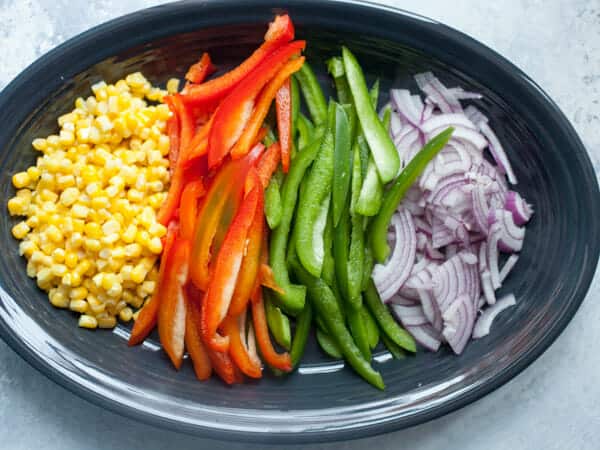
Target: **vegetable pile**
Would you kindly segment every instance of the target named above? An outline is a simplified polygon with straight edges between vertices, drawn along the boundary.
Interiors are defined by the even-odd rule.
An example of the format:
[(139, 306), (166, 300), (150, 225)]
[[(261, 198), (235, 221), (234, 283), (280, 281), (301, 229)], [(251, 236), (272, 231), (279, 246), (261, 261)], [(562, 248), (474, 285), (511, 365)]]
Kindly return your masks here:
[[(402, 89), (391, 91), (391, 101), (378, 115), (379, 81), (369, 87), (358, 61), (347, 47), (326, 63), (335, 88), (335, 96), (327, 100), (314, 73), (302, 54), (307, 43), (295, 39), (294, 23), (284, 14), (270, 23), (261, 46), (236, 68), (211, 78), (217, 70), (207, 52), (186, 72), (184, 87), (178, 92), (179, 80), (169, 80), (166, 91), (135, 93), (138, 109), (114, 120), (115, 129), (141, 122), (152, 128), (125, 129), (118, 141), (131, 137), (132, 152), (118, 148), (113, 151), (123, 161), (114, 163), (105, 148), (78, 147), (82, 154), (58, 151), (62, 164), (90, 160), (101, 179), (97, 190), (73, 177), (79, 193), (58, 195), (43, 183), (72, 183), (61, 175), (51, 178), (37, 169), (58, 165), (44, 142), (42, 166), (14, 176), (17, 187), (29, 187), (39, 178), (34, 200), (48, 224), (22, 244), (22, 252), (34, 263), (50, 265), (36, 272), (40, 287), (49, 289), (52, 303), (78, 311), (89, 306), (99, 321), (81, 326), (115, 326), (117, 314), (135, 318), (128, 344), (141, 344), (156, 327), (161, 344), (176, 370), (181, 367), (186, 349), (198, 378), (205, 381), (214, 372), (228, 385), (263, 376), (263, 363), (279, 376), (292, 371), (300, 363), (313, 323), (318, 344), (328, 356), (344, 359), (365, 381), (383, 390), (383, 378), (371, 365), (372, 355), (380, 341), (396, 359), (417, 351), (417, 343), (434, 351), (445, 341), (458, 355), (471, 337), (486, 336), (496, 315), (516, 301), (511, 294), (496, 301), (496, 293), (518, 258), (510, 254), (500, 269), (499, 252), (519, 252), (532, 208), (506, 183), (517, 184), (513, 170), (486, 117), (472, 105), (463, 110), (460, 100), (481, 98), (476, 94), (446, 87), (429, 72), (415, 77), (426, 99)], [(37, 248), (56, 250), (45, 241), (63, 240), (55, 223), (61, 210), (76, 216), (65, 229), (81, 228), (87, 236), (81, 243), (89, 253), (59, 253), (41, 257)], [(27, 191), (8, 202), (11, 213), (29, 215)], [(131, 172), (126, 166), (146, 160), (148, 165), (124, 179), (110, 169)], [(117, 254), (130, 251), (137, 265), (124, 272)], [(139, 297), (134, 299), (142, 309), (133, 314), (124, 297), (133, 288)], [(26, 237), (34, 217), (12, 229), (16, 238)], [(139, 99), (150, 94), (165, 104), (149, 107)], [(79, 289), (66, 268), (87, 276)], [(79, 167), (74, 175), (92, 177), (89, 167)], [(133, 143), (155, 136), (160, 150), (152, 150), (154, 143)], [(151, 187), (139, 173), (157, 175)], [(102, 143), (113, 143), (109, 127)], [(89, 257), (80, 263), (66, 261), (81, 256)], [(84, 208), (90, 223), (77, 216)], [(152, 264), (162, 251), (158, 271)], [(141, 191), (150, 191), (147, 207)], [(95, 117), (100, 126), (114, 125)]]

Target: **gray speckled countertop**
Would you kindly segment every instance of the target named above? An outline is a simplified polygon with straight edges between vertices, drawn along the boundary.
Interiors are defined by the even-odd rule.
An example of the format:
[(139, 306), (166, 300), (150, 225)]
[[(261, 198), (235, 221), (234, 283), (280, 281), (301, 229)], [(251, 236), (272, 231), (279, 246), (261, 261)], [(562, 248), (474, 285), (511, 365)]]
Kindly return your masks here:
[[(368, 447), (386, 449), (444, 449), (481, 450), (522, 449), (569, 450), (598, 449), (600, 438), (600, 361), (596, 344), (600, 341), (600, 278), (597, 274), (586, 300), (570, 325), (551, 348), (528, 369), (508, 384), (474, 404), (440, 419), (411, 429), (364, 440), (312, 446), (317, 449), (356, 449)], [(480, 40), (511, 60), (540, 84), (560, 106), (574, 125), (591, 154), (596, 170), (600, 171), (600, 0), (509, 0), (486, 2), (475, 0), (446, 1), (442, 0), (400, 0), (383, 2), (437, 19)], [(153, 428), (96, 407), (66, 391), (33, 369), (0, 341), (0, 447), (4, 449), (144, 449), (242, 449), (250, 446), (201, 439)], [(0, 89), (37, 57), (72, 36), (111, 18), (159, 3), (153, 0), (0, 0)]]

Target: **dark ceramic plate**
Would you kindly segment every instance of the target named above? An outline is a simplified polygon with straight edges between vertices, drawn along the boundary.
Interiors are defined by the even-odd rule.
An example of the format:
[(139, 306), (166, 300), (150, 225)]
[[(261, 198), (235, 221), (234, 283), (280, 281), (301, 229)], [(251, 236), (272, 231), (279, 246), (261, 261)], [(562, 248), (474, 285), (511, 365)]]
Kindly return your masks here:
[[(432, 69), (443, 81), (485, 94), (478, 106), (489, 115), (514, 164), (521, 192), (534, 206), (536, 213), (530, 224), (519, 263), (503, 290), (516, 293), (518, 307), (499, 317), (489, 337), (471, 343), (459, 358), (444, 350), (397, 361), (381, 350), (376, 356), (375, 368), (381, 371), (388, 387), (384, 393), (373, 389), (350, 370), (323, 357), (314, 344), (308, 350), (298, 371), (285, 379), (267, 375), (262, 381), (229, 388), (214, 379), (205, 383), (197, 382), (188, 364), (176, 374), (155, 341), (133, 349), (126, 347), (127, 328), (89, 332), (77, 328), (75, 315), (51, 308), (45, 296), (25, 274), (25, 265), (9, 232), (13, 221), (5, 214), (0, 215), (0, 237), (3, 249), (0, 259), (0, 330), (4, 339), (32, 365), (70, 390), (98, 404), (131, 417), (178, 430), (225, 439), (290, 442), (348, 439), (399, 429), (435, 418), (472, 402), (507, 382), (537, 358), (568, 324), (584, 297), (597, 264), (600, 243), (598, 228), (600, 198), (596, 178), (584, 147), (565, 117), (539, 87), (505, 59), (474, 40), (437, 22), (401, 11), (365, 3), (312, 1), (288, 1), (277, 6), (290, 12), (300, 36), (308, 40), (307, 56), (327, 84), (323, 61), (345, 44), (355, 52), (371, 80), (379, 76), (384, 87), (411, 85), (411, 73)], [(13, 195), (9, 175), (35, 161), (30, 144), (33, 138), (54, 133), (57, 116), (71, 109), (75, 97), (88, 94), (90, 85), (102, 78), (111, 82), (139, 69), (156, 83), (181, 74), (205, 50), (222, 67), (235, 64), (256, 47), (276, 9), (274, 2), (254, 1), (179, 3), (147, 10), (106, 23), (63, 44), (27, 68), (0, 96), (0, 154), (2, 199)]]

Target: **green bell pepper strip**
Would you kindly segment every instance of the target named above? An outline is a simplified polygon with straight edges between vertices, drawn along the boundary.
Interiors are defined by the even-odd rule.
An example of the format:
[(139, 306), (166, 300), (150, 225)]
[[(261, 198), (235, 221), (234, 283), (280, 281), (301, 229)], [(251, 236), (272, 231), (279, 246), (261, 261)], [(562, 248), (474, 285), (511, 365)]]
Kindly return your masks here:
[(394, 179), (398, 172), (400, 167), (400, 161), (398, 153), (389, 135), (382, 124), (372, 104), (366, 84), (363, 73), (354, 55), (344, 46), (342, 49), (346, 77), (351, 90), (357, 115), (366, 139), (368, 143), (381, 179), (385, 183)]
[(350, 240), (347, 263), (347, 281), (348, 297), (353, 305), (361, 305), (362, 280), (364, 271), (364, 250), (365, 246), (364, 231), (364, 218), (358, 215), (356, 215), (350, 218)]
[(297, 128), (297, 124), (298, 118), (300, 111), (300, 96), (298, 82), (296, 78), (293, 75), (290, 79), (291, 105), (291, 112), (292, 128), (291, 132), (292, 140), (294, 140), (296, 136)]
[(286, 251), (290, 230), (298, 195), (298, 189), (306, 171), (318, 153), (323, 139), (322, 131), (319, 131), (315, 140), (302, 151), (294, 161), (282, 185), (281, 193), (282, 203), (282, 213), (279, 225), (272, 233), (270, 241), (270, 262), (276, 282), (284, 290), (283, 294), (277, 293), (275, 297), (279, 305), (288, 313), (295, 315), (301, 312), (305, 304), (306, 287), (291, 284), (286, 261)]
[(267, 132), (265, 136), (262, 141), (262, 142), (267, 148), (277, 141), (277, 138), (274, 133), (271, 127), (269, 125), (267, 128)]
[(373, 350), (377, 345), (379, 341), (380, 337), (379, 328), (375, 320), (372, 316), (368, 309), (364, 305), (361, 309), (361, 314), (366, 327), (367, 331), (368, 340), (370, 349)]
[(384, 345), (388, 350), (393, 357), (397, 359), (403, 359), (406, 357), (406, 353), (396, 344), (384, 333), (381, 333), (381, 340), (383, 341)]
[(353, 217), (356, 213), (356, 205), (359, 197), (362, 184), (362, 172), (360, 154), (360, 150), (359, 146), (356, 141), (353, 146), (353, 153), (351, 183), (351, 193), (350, 208), (349, 212)]
[(342, 104), (348, 116), (348, 120), (350, 127), (350, 133), (351, 137), (355, 137), (356, 124), (357, 118), (353, 103), (352, 95), (345, 75), (345, 71), (342, 58), (340, 57), (333, 57), (327, 63), (329, 72), (334, 79), (338, 101)]
[(385, 128), (388, 133), (390, 132), (391, 122), (391, 107), (389, 104), (384, 108), (382, 118), (382, 122)]
[(322, 232), (324, 227), (320, 229), (321, 233), (319, 237), (318, 219), (322, 219), (324, 210), (329, 204), (331, 194), (334, 160), (333, 162), (334, 153), (333, 132), (326, 130), (319, 152), (307, 177), (306, 186), (299, 198), (295, 221), (296, 249), (298, 256), (303, 266), (314, 276), (319, 277), (321, 273), (323, 261)]
[(271, 230), (275, 229), (280, 223), (282, 215), (282, 208), (280, 187), (276, 180), (271, 179), (264, 193), (265, 198), (264, 201), (265, 203), (264, 210), (268, 225)]
[(335, 359), (342, 359), (342, 355), (341, 351), (335, 341), (324, 331), (317, 329), (316, 334), (317, 341), (324, 352), (329, 356)]
[(373, 270), (374, 266), (374, 260), (372, 252), (370, 246), (366, 245), (364, 249), (364, 255), (363, 272), (362, 283), (361, 287), (363, 292), (367, 289), (369, 283), (370, 283)]
[(352, 337), (345, 325), (336, 299), (332, 291), (323, 280), (314, 277), (303, 268), (297, 261), (293, 261), (294, 270), (297, 277), (303, 284), (307, 286), (307, 291), (311, 300), (317, 312), (322, 318), (332, 338), (338, 345), (344, 357), (357, 373), (374, 386), (382, 390), (385, 388), (381, 375), (371, 367), (370, 363), (362, 356), (361, 352), (354, 342)]
[(369, 91), (369, 97), (374, 110), (377, 110), (378, 103), (379, 97), (380, 83), (378, 78), (373, 84), (370, 90)]
[(298, 115), (297, 122), (298, 137), (297, 139), (298, 143), (298, 147), (301, 151), (307, 145), (314, 140), (315, 127), (304, 114), (300, 113)]
[(333, 223), (336, 227), (347, 202), (350, 190), (351, 174), (353, 156), (349, 120), (343, 107), (336, 103), (335, 106), (335, 124), (334, 147), (334, 165), (333, 174), (332, 197)]
[(376, 261), (383, 263), (390, 253), (390, 249), (387, 239), (387, 233), (390, 221), (393, 215), (404, 196), (407, 191), (424, 170), (427, 165), (448, 142), (455, 128), (450, 127), (433, 138), (418, 152), (400, 173), (398, 177), (387, 191), (384, 197), (379, 214), (374, 219), (371, 223), (370, 230), (370, 239), (373, 252)]
[(311, 326), (313, 315), (313, 309), (310, 301), (307, 301), (303, 310), (297, 317), (295, 331), (292, 341), (290, 353), (291, 362), (293, 367), (297, 367), (298, 364), (304, 352), (308, 338)]
[(327, 118), (327, 105), (324, 94), (316, 77), (312, 69), (309, 64), (305, 62), (302, 67), (294, 76), (298, 79), (300, 87), (313, 122), (317, 125), (326, 123)]
[(291, 332), (289, 319), (273, 302), (270, 295), (265, 295), (265, 308), (267, 321), (270, 332), (277, 343), (286, 350), (290, 350), (291, 342)]
[(360, 303), (354, 304), (349, 294), (348, 283), (348, 263), (350, 240), (350, 220), (348, 212), (348, 207), (346, 207), (343, 212), (338, 226), (334, 229), (333, 238), (333, 251), (335, 266), (335, 272), (338, 285), (341, 294), (351, 309), (356, 309), (360, 307)]
[(371, 279), (364, 293), (364, 299), (367, 306), (384, 333), (394, 342), (401, 347), (412, 352), (416, 352), (416, 345), (414, 340), (411, 335), (398, 324), (380, 298), (374, 283)]
[(380, 179), (374, 160), (370, 157), (367, 166), (366, 174), (362, 184), (360, 193), (356, 202), (355, 211), (359, 214), (369, 217), (376, 216), (379, 212), (383, 203), (384, 193), (383, 185)]
[(368, 332), (360, 308), (358, 309), (349, 308), (347, 312), (347, 319), (350, 331), (353, 338), (362, 355), (367, 361), (371, 361), (371, 353), (369, 343)]

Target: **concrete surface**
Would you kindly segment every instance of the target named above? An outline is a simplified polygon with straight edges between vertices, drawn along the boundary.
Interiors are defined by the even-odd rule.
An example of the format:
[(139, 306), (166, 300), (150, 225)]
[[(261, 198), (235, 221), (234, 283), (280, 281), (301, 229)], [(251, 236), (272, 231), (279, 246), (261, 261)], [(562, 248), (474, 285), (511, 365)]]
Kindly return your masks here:
[[(428, 450), (443, 449), (479, 450), (524, 449), (569, 450), (598, 449), (600, 445), (600, 395), (598, 345), (600, 341), (600, 280), (597, 274), (587, 299), (573, 321), (553, 346), (525, 372), (499, 390), (470, 406), (433, 422), (404, 431), (359, 441), (312, 446), (316, 449), (356, 449), (363, 448)], [(576, 128), (590, 152), (598, 171), (600, 164), (600, 0), (504, 0), (500, 2), (425, 0), (403, 0), (386, 2), (442, 21), (478, 39), (507, 57), (539, 83), (558, 103)], [(0, 341), (0, 448), (8, 450), (29, 449), (126, 449), (131, 450), (178, 449), (242, 449), (251, 446), (199, 439), (154, 428), (100, 409), (64, 390), (34, 370)], [(153, 0), (95, 0), (83, 1), (61, 0), (0, 0), (0, 89), (37, 57), (66, 39), (111, 18), (159, 3)]]

